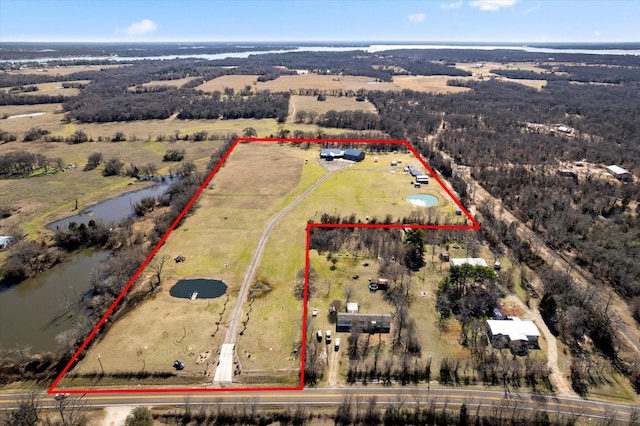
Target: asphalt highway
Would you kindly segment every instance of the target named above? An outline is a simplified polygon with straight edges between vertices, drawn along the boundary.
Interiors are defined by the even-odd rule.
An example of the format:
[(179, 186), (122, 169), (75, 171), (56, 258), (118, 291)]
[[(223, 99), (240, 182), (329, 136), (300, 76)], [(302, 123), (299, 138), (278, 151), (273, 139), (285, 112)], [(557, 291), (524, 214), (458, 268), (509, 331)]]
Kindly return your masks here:
[[(354, 402), (366, 403), (370, 397), (375, 397), (379, 405), (400, 404), (404, 407), (433, 402), (439, 407), (445, 404), (454, 407), (463, 403), (474, 409), (479, 405), (486, 407), (516, 408), (526, 410), (541, 410), (589, 419), (598, 419), (615, 417), (618, 421), (628, 421), (633, 410), (638, 410), (630, 405), (568, 397), (523, 393), (514, 393), (506, 394), (502, 391), (473, 389), (447, 388), (429, 389), (425, 387), (371, 387), (306, 389), (299, 391), (282, 391), (248, 392), (224, 391), (193, 393), (152, 393), (85, 394), (83, 398), (87, 407), (97, 408), (122, 405), (131, 406), (183, 406), (187, 400), (192, 406), (207, 405), (225, 405), (254, 404), (258, 406), (272, 406), (337, 407), (349, 397)], [(0, 410), (14, 407), (22, 395), (18, 393), (0, 394)], [(53, 408), (57, 405), (54, 396), (42, 393), (41, 400), (43, 408)]]

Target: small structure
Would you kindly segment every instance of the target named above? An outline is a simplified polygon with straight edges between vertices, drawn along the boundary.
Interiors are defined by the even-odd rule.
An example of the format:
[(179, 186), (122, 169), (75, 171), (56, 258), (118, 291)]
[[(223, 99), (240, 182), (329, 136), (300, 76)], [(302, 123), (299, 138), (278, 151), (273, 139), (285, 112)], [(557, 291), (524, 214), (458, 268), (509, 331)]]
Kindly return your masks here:
[(523, 321), (516, 317), (508, 317), (504, 320), (486, 320), (487, 335), (494, 348), (500, 349), (509, 347), (516, 350), (537, 349), (539, 348), (538, 340), (540, 336), (540, 332), (536, 326), (532, 321)]
[(354, 161), (358, 162), (364, 160), (366, 154), (362, 151), (354, 149), (348, 149), (344, 151), (343, 156), (344, 160)]
[(358, 313), (359, 309), (358, 303), (354, 302), (350, 302), (346, 304), (346, 312), (349, 313)]
[(561, 132), (566, 134), (570, 134), (571, 132), (571, 128), (568, 128), (570, 127), (563, 125), (561, 125), (557, 127), (557, 130)]
[(632, 176), (630, 172), (627, 170), (623, 168), (616, 165), (609, 165), (611, 166), (607, 166), (607, 171), (619, 180), (623, 181), (627, 181), (631, 180)]
[(384, 290), (388, 290), (389, 286), (389, 279), (383, 278), (377, 278), (375, 282), (376, 285), (377, 283), (378, 289)]
[(349, 332), (355, 329), (367, 333), (389, 333), (391, 326), (391, 315), (387, 314), (364, 314), (342, 313), (338, 313), (337, 317), (336, 332)]
[(0, 236), (0, 248), (4, 249), (5, 248), (9, 246), (13, 241), (12, 237), (10, 236)]
[(455, 210), (455, 215), (460, 216), (462, 215), (462, 209), (460, 207), (456, 207)]
[(396, 166), (398, 165), (397, 161), (393, 160), (390, 162), (390, 166)]
[(443, 262), (449, 262), (450, 260), (450, 254), (447, 252), (441, 252), (439, 256), (439, 259)]
[(423, 184), (428, 184), (429, 182), (429, 176), (427, 175), (416, 175), (415, 178), (416, 183)]
[(480, 258), (453, 258), (451, 259), (450, 260), (450, 266), (460, 266), (466, 264), (468, 264), (474, 266), (482, 266), (486, 267), (487, 265), (486, 261), (484, 259)]
[(330, 161), (336, 158), (342, 158), (345, 152), (339, 149), (321, 149), (320, 156), (320, 158), (323, 158)]
[(575, 179), (577, 179), (577, 174), (574, 170), (570, 169), (561, 169), (557, 171), (557, 174), (562, 177), (567, 177)]

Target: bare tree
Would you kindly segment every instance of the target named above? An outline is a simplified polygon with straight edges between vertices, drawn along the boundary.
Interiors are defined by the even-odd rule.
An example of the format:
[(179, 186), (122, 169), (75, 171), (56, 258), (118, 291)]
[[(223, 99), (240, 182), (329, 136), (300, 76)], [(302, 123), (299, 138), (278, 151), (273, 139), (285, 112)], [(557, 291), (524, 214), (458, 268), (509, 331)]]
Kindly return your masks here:
[(163, 255), (153, 263), (150, 267), (153, 273), (153, 276), (150, 282), (151, 286), (151, 290), (153, 290), (162, 284), (162, 273), (167, 261), (171, 258), (167, 255)]
[(85, 411), (86, 401), (81, 397), (71, 397), (65, 394), (60, 394), (55, 397), (57, 404), (57, 408), (60, 414), (61, 424), (65, 426), (84, 426), (89, 422)]
[(38, 422), (42, 410), (39, 398), (39, 389), (33, 388), (32, 390), (20, 398), (15, 409), (7, 411), (1, 423), (12, 426), (35, 426)]

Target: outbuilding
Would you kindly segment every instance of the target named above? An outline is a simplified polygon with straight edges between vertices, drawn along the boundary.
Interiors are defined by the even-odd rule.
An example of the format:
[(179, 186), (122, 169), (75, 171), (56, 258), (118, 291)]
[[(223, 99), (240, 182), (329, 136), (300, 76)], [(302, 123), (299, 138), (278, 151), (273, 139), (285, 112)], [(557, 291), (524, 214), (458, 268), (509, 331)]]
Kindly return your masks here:
[(5, 248), (11, 244), (13, 240), (11, 236), (0, 236), (0, 248)]
[(338, 332), (350, 332), (353, 330), (357, 330), (366, 333), (389, 333), (391, 326), (391, 315), (387, 314), (367, 314), (345, 313), (338, 313), (337, 317), (336, 330)]
[(611, 166), (606, 167), (610, 174), (611, 174), (619, 180), (623, 181), (627, 181), (631, 180), (632, 176), (630, 172), (627, 170), (623, 168), (616, 165), (609, 165)]
[(451, 258), (450, 261), (450, 266), (460, 266), (466, 264), (468, 264), (474, 266), (482, 266), (486, 267), (488, 266), (485, 260), (481, 258)]
[(343, 158), (346, 160), (354, 161), (358, 162), (364, 160), (365, 156), (365, 154), (363, 151), (354, 149), (346, 149), (343, 154)]
[(321, 149), (320, 156), (320, 158), (328, 159), (341, 158), (343, 157), (344, 153), (345, 152), (339, 149), (330, 149), (326, 148), (328, 149)]

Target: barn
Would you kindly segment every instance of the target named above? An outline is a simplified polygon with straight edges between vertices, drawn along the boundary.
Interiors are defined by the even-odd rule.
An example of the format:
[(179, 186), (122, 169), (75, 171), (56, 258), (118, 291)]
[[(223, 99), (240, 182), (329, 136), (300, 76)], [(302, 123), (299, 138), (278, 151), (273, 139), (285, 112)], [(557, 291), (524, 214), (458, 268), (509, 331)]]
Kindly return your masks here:
[(348, 313), (338, 313), (337, 317), (336, 330), (338, 332), (349, 332), (355, 329), (367, 333), (389, 333), (391, 326), (391, 315), (387, 314), (370, 314)]
[(365, 154), (363, 151), (354, 149), (348, 149), (344, 151), (343, 158), (347, 160), (354, 161), (358, 162), (364, 160), (365, 156)]

